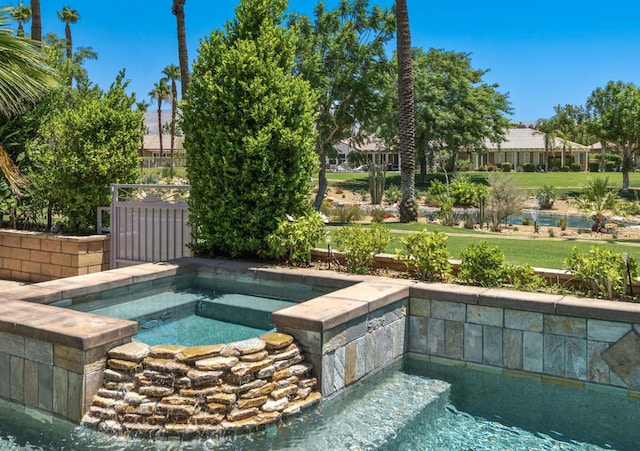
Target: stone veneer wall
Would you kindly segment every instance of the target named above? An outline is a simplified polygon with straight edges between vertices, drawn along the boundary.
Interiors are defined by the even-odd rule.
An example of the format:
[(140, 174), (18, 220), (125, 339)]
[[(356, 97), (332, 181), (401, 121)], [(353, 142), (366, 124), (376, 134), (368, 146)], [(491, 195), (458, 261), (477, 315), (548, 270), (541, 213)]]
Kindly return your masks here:
[(76, 422), (80, 421), (88, 406), (92, 397), (100, 386), (108, 349), (129, 341), (136, 329), (136, 323), (108, 318), (20, 301), (0, 301), (0, 397), (16, 403)]
[(100, 235), (77, 237), (56, 235), (23, 231), (0, 229), (0, 278), (19, 281), (38, 282), (98, 272), (109, 269), (110, 240), (109, 236)]
[(401, 359), (406, 351), (407, 341), (407, 319), (409, 284), (399, 280), (375, 278), (313, 299), (304, 303), (277, 311), (272, 314), (272, 320), (279, 330), (294, 336), (301, 345), (307, 359), (314, 363), (317, 370), (316, 374), (321, 380), (321, 390), (323, 397), (329, 397), (353, 384)]
[(318, 380), (308, 375), (313, 365), (306, 362), (292, 336), (279, 333), (268, 333), (259, 338), (226, 344), (188, 347), (173, 345), (161, 345), (150, 347), (146, 344), (133, 342), (110, 350), (104, 377), (104, 382), (82, 422), (107, 432), (149, 436), (183, 436), (220, 434), (255, 429), (280, 420), (320, 401), (322, 395), (314, 390)]
[(636, 304), (571, 297), (439, 284), (431, 285), (419, 284), (411, 289), (408, 351), (414, 356), (442, 363), (463, 362), (471, 367), (477, 364), (496, 367), (510, 374), (524, 373), (581, 387), (592, 384), (618, 387), (632, 391), (640, 390), (640, 305)]

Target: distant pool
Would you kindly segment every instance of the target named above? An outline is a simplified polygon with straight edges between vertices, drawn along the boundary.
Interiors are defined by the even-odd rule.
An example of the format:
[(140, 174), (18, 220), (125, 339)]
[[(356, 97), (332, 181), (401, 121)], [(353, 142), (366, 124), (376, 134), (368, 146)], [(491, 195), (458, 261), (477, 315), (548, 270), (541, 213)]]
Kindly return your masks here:
[[(537, 222), (540, 227), (558, 227), (558, 220), (562, 219), (567, 221), (567, 226), (573, 228), (591, 228), (594, 222), (582, 215), (563, 215), (537, 214)], [(515, 225), (522, 225), (524, 220), (529, 221), (533, 225), (532, 215), (528, 214), (525, 214), (509, 218), (508, 224)]]

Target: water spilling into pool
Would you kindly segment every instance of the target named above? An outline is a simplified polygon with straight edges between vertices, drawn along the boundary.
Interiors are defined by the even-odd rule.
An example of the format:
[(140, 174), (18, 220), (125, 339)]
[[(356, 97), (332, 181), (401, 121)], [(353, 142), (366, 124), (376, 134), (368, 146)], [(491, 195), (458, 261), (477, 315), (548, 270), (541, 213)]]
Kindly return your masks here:
[(640, 434), (635, 422), (640, 415), (640, 404), (635, 400), (614, 395), (544, 384), (537, 380), (508, 377), (411, 361), (404, 372), (395, 370), (374, 376), (344, 396), (325, 402), (321, 407), (291, 418), (284, 425), (272, 426), (251, 434), (197, 439), (192, 441), (162, 440), (151, 441), (111, 436), (63, 422), (49, 424), (16, 412), (3, 406), (0, 410), (0, 449), (58, 450), (62, 449), (199, 450), (365, 450), (369, 449), (394, 450), (497, 450), (531, 449), (560, 450), (638, 449)]

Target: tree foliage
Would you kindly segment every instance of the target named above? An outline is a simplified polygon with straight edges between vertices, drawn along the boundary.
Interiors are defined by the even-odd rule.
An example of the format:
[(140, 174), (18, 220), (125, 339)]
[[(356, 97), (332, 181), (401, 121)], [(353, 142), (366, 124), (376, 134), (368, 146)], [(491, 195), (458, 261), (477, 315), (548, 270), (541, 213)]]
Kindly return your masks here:
[(588, 127), (591, 132), (604, 146), (610, 144), (616, 147), (621, 156), (622, 190), (626, 192), (629, 188), (629, 172), (632, 168), (634, 156), (640, 147), (640, 129), (638, 125), (640, 118), (640, 89), (632, 83), (616, 82), (611, 81), (603, 88), (596, 88), (587, 100)]
[(42, 96), (44, 92), (56, 86), (57, 82), (55, 75), (45, 63), (45, 57), (30, 40), (14, 36), (8, 25), (8, 19), (9, 9), (3, 6), (0, 10), (0, 116), (6, 116), (15, 114), (23, 110), (29, 103), (33, 103)]
[(318, 95), (316, 107), (318, 114), (316, 123), (317, 133), (315, 148), (320, 160), (319, 187), (314, 206), (319, 209), (327, 187), (325, 168), (326, 157), (333, 152), (333, 145), (348, 137), (356, 136), (356, 141), (363, 138), (359, 134), (360, 130), (364, 130), (379, 112), (381, 103), (380, 88), (389, 82), (389, 65), (384, 46), (392, 39), (395, 29), (395, 21), (392, 11), (375, 6), (370, 9), (368, 0), (342, 0), (334, 10), (328, 10), (323, 2), (318, 2), (312, 18), (302, 15), (293, 15), (289, 24), (300, 37), (297, 47), (295, 72), (309, 82)]
[[(509, 122), (505, 115), (511, 114), (512, 110), (507, 95), (498, 91), (499, 85), (484, 83), (483, 78), (489, 71), (472, 68), (470, 54), (436, 49), (430, 49), (426, 52), (419, 48), (413, 48), (413, 74), (415, 89), (416, 160), (420, 162), (421, 173), (424, 177), (428, 168), (435, 167), (453, 169), (459, 152), (485, 152), (485, 139), (498, 143), (503, 141)], [(398, 111), (395, 106), (397, 101), (397, 89), (393, 86), (385, 91), (386, 109), (376, 126), (376, 132), (386, 140), (388, 146), (393, 146), (397, 135)]]
[(233, 256), (262, 254), (267, 236), (277, 229), (280, 220), (289, 214), (295, 217), (303, 216), (310, 207), (307, 198), (312, 173), (316, 170), (314, 147), (314, 110), (317, 100), (307, 82), (293, 75), (295, 48), (294, 34), (282, 26), (286, 0), (242, 0), (236, 9), (235, 19), (226, 23), (223, 30), (215, 30), (201, 42), (183, 111), (183, 129), (185, 133), (185, 147), (188, 151), (187, 170), (192, 186), (190, 197), (190, 209), (196, 253), (212, 253)]
[(138, 152), (141, 136), (142, 113), (132, 110), (136, 98), (125, 92), (128, 82), (124, 81), (124, 72), (121, 72), (106, 93), (97, 88), (72, 94), (69, 106), (54, 113), (40, 130), (40, 139), (31, 146), (32, 170), (29, 177), (31, 181), (30, 194), (45, 203), (45, 199), (52, 202), (54, 212), (66, 217), (65, 231), (75, 233), (83, 233), (95, 231), (96, 207), (108, 206), (110, 199), (110, 183), (133, 183), (137, 180), (139, 164)]

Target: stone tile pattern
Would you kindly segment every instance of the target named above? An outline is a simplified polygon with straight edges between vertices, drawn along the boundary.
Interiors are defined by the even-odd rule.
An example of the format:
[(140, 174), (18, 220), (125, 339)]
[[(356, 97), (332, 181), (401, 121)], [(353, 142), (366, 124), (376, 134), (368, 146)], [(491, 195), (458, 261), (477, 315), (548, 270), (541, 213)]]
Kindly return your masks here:
[(110, 238), (106, 236), (71, 237), (12, 230), (0, 230), (0, 278), (19, 281), (38, 282), (98, 272), (109, 269)]
[(350, 385), (395, 362), (405, 354), (406, 345), (407, 300), (394, 303), (342, 324), (321, 333), (322, 337), (321, 360), (322, 364), (321, 381), (322, 395), (326, 397), (337, 393)]
[(190, 437), (196, 435), (217, 435), (252, 430), (278, 421), (320, 401), (322, 397), (315, 389), (318, 380), (310, 375), (313, 365), (307, 362), (291, 335), (273, 332), (259, 338), (219, 345), (188, 347), (171, 345), (150, 347), (146, 344), (133, 342), (110, 350), (103, 383), (82, 422), (106, 432), (150, 437), (161, 436)]
[[(106, 361), (106, 352), (114, 343), (86, 350), (79, 349), (4, 332), (0, 332), (0, 397), (25, 406), (74, 421), (79, 422), (86, 411), (91, 401), (90, 397), (100, 386)], [(125, 341), (121, 340), (118, 345)]]
[(411, 297), (410, 302), (408, 352), (534, 373), (599, 384), (615, 386), (636, 390), (640, 389), (640, 358), (629, 358), (635, 352), (640, 352), (640, 325), (620, 322), (582, 318), (537, 312)]

